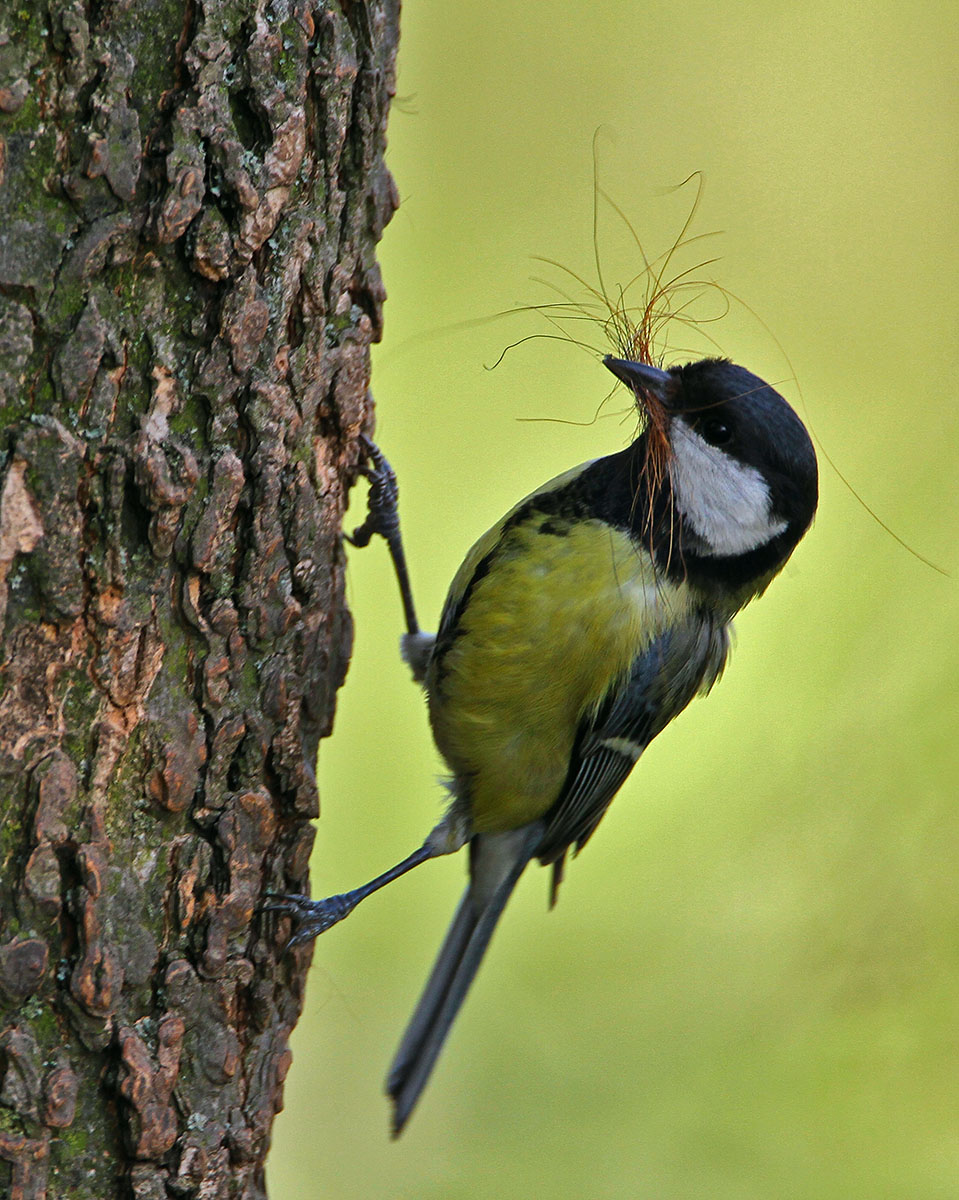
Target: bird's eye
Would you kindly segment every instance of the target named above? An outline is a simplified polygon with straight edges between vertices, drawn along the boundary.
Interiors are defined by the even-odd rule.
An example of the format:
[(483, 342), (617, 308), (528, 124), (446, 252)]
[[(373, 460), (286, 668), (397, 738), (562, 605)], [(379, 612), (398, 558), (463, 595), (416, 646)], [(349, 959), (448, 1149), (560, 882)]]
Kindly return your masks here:
[(732, 438), (732, 429), (723, 419), (711, 417), (701, 421), (698, 426), (698, 431), (705, 441), (711, 445), (720, 446), (727, 444)]

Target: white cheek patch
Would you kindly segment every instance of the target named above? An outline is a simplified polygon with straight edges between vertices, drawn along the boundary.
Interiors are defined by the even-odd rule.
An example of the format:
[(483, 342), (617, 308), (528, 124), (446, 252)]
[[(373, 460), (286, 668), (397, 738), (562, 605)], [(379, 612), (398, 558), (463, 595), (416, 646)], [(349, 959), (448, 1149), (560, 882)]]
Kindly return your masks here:
[(670, 438), (674, 456), (671, 463), (671, 476), (677, 507), (694, 531), (707, 545), (709, 554), (716, 556), (734, 556), (749, 552), (768, 542), (787, 528), (788, 521), (770, 519), (770, 491), (759, 472), (754, 468), (737, 461), (718, 448), (710, 445), (681, 419), (675, 416), (671, 421)]

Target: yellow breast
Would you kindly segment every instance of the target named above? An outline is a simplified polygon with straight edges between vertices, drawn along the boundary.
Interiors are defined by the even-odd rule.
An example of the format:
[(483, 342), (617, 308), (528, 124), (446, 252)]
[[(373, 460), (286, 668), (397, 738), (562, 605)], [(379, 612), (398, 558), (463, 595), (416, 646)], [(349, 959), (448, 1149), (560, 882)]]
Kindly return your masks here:
[(437, 744), (458, 779), (466, 783), (474, 832), (495, 832), (516, 828), (543, 815), (554, 803), (565, 780), (576, 731), (582, 719), (622, 680), (636, 656), (660, 633), (683, 601), (681, 593), (655, 576), (650, 558), (621, 532), (598, 520), (561, 523), (538, 514), (507, 531), (486, 575), (473, 585), (455, 637), (428, 677), (431, 719)]

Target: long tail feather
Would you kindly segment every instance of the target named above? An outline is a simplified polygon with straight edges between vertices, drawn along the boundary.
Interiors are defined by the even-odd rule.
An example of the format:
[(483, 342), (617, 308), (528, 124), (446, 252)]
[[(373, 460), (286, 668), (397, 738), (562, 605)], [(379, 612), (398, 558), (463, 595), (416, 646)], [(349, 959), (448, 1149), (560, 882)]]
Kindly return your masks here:
[(398, 1049), (387, 1080), (387, 1091), (394, 1103), (393, 1134), (398, 1137), (421, 1094), (490, 941), (498, 920), (542, 833), (539, 825), (504, 835), (486, 835), (475, 840), (471, 882), (460, 903), (419, 1002)]

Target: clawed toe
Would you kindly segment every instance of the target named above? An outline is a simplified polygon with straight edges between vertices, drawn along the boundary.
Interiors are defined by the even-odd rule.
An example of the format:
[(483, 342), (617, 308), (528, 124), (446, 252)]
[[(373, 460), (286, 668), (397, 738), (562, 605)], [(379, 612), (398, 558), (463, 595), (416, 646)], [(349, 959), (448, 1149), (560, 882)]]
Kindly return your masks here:
[(352, 545), (361, 548), (367, 545), (376, 533), (392, 544), (398, 536), (399, 522), (397, 507), (398, 503), (398, 487), (395, 474), (386, 458), (372, 440), (364, 436), (360, 440), (368, 461), (360, 465), (359, 470), (369, 481), (368, 510), (366, 520), (353, 531), (352, 535), (344, 534), (345, 539)]
[(260, 906), (260, 912), (278, 912), (296, 916), (304, 907), (308, 907), (314, 902), (308, 897), (301, 894), (267, 892), (266, 897), (266, 902)]
[(316, 901), (302, 894), (268, 893), (266, 901), (261, 907), (260, 912), (274, 912), (291, 918), (294, 928), (286, 946), (287, 950), (312, 939), (325, 931), (344, 917), (352, 910), (353, 905), (346, 896), (339, 895)]

